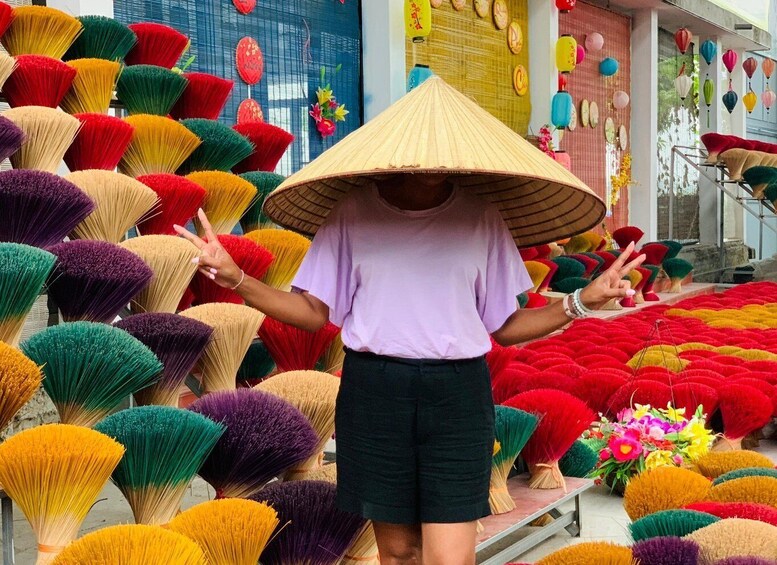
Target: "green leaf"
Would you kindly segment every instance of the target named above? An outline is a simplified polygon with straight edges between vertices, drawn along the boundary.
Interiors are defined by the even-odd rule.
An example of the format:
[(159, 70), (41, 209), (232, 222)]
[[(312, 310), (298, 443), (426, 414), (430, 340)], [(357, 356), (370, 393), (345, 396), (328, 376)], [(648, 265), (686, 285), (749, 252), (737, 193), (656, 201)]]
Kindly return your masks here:
[(325, 67), (321, 67), (320, 72), (320, 79), (322, 83), (325, 79), (326, 71)]
[(336, 73), (340, 71), (342, 68), (342, 64), (338, 64), (335, 68), (334, 72)]

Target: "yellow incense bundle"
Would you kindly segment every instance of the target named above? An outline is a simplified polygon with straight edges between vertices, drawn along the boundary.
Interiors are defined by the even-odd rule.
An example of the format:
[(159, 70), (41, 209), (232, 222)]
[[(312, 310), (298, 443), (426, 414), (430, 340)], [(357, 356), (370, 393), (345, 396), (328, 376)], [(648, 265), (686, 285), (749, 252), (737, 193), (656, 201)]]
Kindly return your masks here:
[[(257, 196), (257, 188), (251, 183), (237, 175), (220, 171), (198, 171), (187, 175), (186, 178), (196, 183), (204, 188), (206, 192), (202, 207), (209, 219), (216, 234), (226, 234), (230, 233)], [(198, 218), (194, 217), (194, 223), (198, 233), (202, 236), (204, 232)]]
[(59, 105), (64, 111), (72, 114), (83, 113), (107, 113), (110, 105), (121, 68), (119, 62), (90, 58), (70, 61), (66, 64), (77, 70), (76, 76), (69, 91)]
[(380, 561), (378, 553), (378, 548), (373, 526), (372, 521), (368, 521), (361, 532), (347, 549), (343, 558), (338, 565), (380, 565)]
[(125, 118), (126, 122), (133, 126), (134, 130), (132, 139), (118, 166), (118, 171), (133, 177), (157, 173), (166, 173), (173, 174), (200, 144), (201, 140), (193, 133), (183, 125), (167, 117), (142, 114), (138, 114)]
[(7, 110), (1, 114), (12, 121), (25, 133), (26, 141), (19, 150), (9, 158), (14, 169), (36, 169), (56, 173), (65, 153), (72, 143), (81, 126), (81, 122), (77, 118), (58, 110), (50, 108), (37, 106), (23, 106)]
[(321, 481), (336, 484), (337, 482), (337, 467), (336, 463), (330, 463), (322, 465), (322, 466), (307, 473), (304, 480), (317, 481)]
[(304, 237), (288, 230), (268, 229), (262, 229), (249, 232), (245, 237), (269, 250), (275, 258), (262, 280), (265, 284), (281, 290), (290, 290), (291, 283), (299, 268), (312, 242)]
[(705, 500), (710, 492), (710, 481), (699, 474), (687, 469), (666, 466), (644, 472), (631, 479), (627, 485), (624, 495), (624, 508), (631, 519), (635, 520), (659, 511), (680, 508), (688, 504)]
[(777, 560), (777, 527), (760, 521), (735, 518), (728, 518), (719, 521), (697, 530), (686, 537), (700, 545), (698, 565), (714, 565), (730, 557), (745, 556), (754, 558), (759, 557), (766, 560)]
[(15, 348), (0, 342), (0, 428), (5, 428), (21, 407), (29, 401), (40, 386), (42, 379), (41, 370), (36, 364)]
[(10, 56), (5, 53), (0, 52), (0, 90), (6, 81), (16, 68), (16, 62), (14, 58)]
[(59, 10), (50, 7), (40, 6), (16, 6), (13, 11), (13, 19), (10, 26), (2, 36), (1, 40), (3, 45), (11, 56), (26, 54), (42, 55), (57, 59), (61, 59), (72, 44), (80, 34), (83, 26), (79, 20)]

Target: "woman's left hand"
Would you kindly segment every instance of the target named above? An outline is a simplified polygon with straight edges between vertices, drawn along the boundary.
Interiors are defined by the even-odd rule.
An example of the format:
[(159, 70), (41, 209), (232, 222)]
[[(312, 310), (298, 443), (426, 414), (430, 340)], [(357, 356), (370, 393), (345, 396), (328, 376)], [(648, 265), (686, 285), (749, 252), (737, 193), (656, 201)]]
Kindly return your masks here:
[(647, 257), (643, 254), (627, 264), (626, 262), (633, 252), (635, 246), (632, 242), (621, 253), (608, 270), (603, 273), (581, 291), (580, 298), (585, 306), (592, 309), (598, 309), (614, 298), (618, 299), (634, 294), (629, 281), (624, 279), (633, 269), (641, 265)]

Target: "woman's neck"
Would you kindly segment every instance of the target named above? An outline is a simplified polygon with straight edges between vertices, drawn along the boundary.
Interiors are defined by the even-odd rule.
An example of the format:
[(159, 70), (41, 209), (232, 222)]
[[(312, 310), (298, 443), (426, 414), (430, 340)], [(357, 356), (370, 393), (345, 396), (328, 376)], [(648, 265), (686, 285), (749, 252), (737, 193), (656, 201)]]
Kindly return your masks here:
[(416, 180), (414, 181), (413, 175), (404, 175), (399, 179), (393, 179), (378, 185), (379, 195), (389, 204), (401, 210), (412, 211), (422, 211), (440, 206), (450, 198), (454, 187), (445, 180), (438, 183), (432, 183)]

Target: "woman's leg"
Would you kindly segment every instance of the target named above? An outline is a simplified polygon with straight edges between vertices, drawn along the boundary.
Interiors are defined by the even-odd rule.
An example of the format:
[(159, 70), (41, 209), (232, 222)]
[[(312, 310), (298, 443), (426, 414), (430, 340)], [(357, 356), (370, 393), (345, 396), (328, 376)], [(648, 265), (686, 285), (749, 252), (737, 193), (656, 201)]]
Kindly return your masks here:
[(449, 524), (422, 524), (422, 565), (475, 565), (475, 551), (477, 531), (477, 521), (463, 523)]
[(421, 525), (405, 525), (374, 522), (373, 525), (379, 552), (381, 565), (418, 565), (422, 564), (421, 555)]

